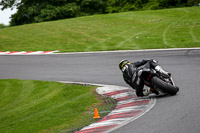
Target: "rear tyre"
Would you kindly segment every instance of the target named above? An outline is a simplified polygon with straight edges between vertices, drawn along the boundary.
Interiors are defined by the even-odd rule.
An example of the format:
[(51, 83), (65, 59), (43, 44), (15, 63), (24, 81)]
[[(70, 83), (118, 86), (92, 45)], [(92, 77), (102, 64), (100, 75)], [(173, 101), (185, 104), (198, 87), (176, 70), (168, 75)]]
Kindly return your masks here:
[(154, 76), (153, 78), (152, 76), (151, 83), (151, 84), (157, 87), (162, 90), (162, 91), (171, 95), (176, 95), (176, 94), (179, 90), (179, 88), (178, 87), (174, 87), (173, 85), (167, 83), (156, 76)]

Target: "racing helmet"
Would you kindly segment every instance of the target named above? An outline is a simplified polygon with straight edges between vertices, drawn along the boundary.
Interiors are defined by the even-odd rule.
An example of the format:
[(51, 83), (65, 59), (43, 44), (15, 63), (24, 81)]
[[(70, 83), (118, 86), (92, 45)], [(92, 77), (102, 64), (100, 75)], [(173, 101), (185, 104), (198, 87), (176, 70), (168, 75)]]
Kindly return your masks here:
[(130, 62), (128, 60), (124, 59), (120, 61), (119, 65), (119, 69), (122, 70), (122, 69), (126, 64), (130, 64)]

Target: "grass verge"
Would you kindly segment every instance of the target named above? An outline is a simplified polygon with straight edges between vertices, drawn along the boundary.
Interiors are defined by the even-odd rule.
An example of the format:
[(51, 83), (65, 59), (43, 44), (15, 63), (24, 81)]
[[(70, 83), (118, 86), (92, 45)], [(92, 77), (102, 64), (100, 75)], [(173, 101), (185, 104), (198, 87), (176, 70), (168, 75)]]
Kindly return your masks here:
[(79, 128), (92, 122), (85, 118), (87, 111), (93, 106), (101, 103), (94, 94), (94, 87), (68, 84), (63, 84), (63, 83), (43, 81), (25, 80), (10, 79), (8, 80), (0, 80), (0, 131), (3, 133), (33, 133), (37, 132), (42, 133), (48, 132), (48, 133), (72, 131)]
[(70, 52), (91, 51), (114, 50), (122, 50), (145, 49), (170, 48), (193, 47), (200, 47), (200, 7), (189, 7), (185, 8), (176, 8), (160, 10), (151, 10), (132, 12), (118, 13), (114, 14), (98, 15), (68, 19), (56, 21), (25, 25), (0, 29), (0, 51), (24, 51), (47, 50), (58, 50), (61, 52)]

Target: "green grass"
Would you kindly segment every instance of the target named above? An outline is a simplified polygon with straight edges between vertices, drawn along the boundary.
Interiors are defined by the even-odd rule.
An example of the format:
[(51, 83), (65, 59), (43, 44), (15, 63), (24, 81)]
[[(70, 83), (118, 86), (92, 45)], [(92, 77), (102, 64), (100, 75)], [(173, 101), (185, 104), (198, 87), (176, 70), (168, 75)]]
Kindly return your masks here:
[(14, 79), (10, 80), (0, 80), (0, 133), (33, 133), (38, 132), (42, 133), (49, 132), (64, 132), (79, 128), (85, 124), (89, 124), (87, 119), (82, 118), (86, 116), (85, 113), (95, 104), (99, 104), (99, 101), (93, 93), (93, 87), (77, 85), (65, 84), (54, 82), (43, 81), (21, 80)]
[(118, 13), (114, 14), (98, 15), (55, 21), (12, 27), (0, 29), (0, 51), (23, 51), (46, 50), (58, 50), (61, 52), (88, 51), (117, 50), (145, 49), (168, 48), (193, 47), (200, 47), (200, 7), (189, 7), (187, 8), (176, 8), (160, 10), (151, 10), (132, 12)]

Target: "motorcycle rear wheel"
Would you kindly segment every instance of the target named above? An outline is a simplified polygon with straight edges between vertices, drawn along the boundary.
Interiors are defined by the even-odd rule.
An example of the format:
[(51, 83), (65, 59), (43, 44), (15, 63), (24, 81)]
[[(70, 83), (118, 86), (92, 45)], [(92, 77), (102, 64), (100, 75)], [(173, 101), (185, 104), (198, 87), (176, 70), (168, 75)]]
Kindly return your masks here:
[(179, 88), (172, 85), (168, 83), (167, 83), (156, 76), (154, 76), (153, 78), (152, 76), (151, 83), (151, 84), (157, 87), (162, 90), (162, 91), (171, 95), (176, 95), (176, 94), (179, 90)]

